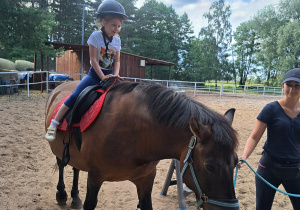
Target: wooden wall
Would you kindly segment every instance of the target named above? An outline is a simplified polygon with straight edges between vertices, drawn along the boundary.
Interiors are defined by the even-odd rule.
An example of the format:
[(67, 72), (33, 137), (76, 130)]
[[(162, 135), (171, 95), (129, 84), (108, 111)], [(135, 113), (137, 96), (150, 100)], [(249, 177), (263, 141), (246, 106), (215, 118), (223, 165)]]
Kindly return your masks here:
[(141, 58), (130, 54), (122, 53), (121, 51), (120, 68), (120, 76), (123, 77), (143, 78), (145, 78), (145, 67), (141, 67), (140, 64), (140, 62)]
[[(67, 50), (61, 57), (57, 57), (56, 60), (56, 71), (59, 72), (76, 73), (80, 73), (81, 67), (81, 51), (79, 51)], [(86, 55), (88, 55), (88, 52), (84, 51), (84, 55), (83, 69), (83, 73), (88, 73), (88, 71), (90, 67), (89, 61), (89, 57), (85, 56)], [(80, 75), (70, 75), (74, 80), (78, 80), (80, 79)]]
[[(145, 67), (139, 67), (141, 58), (130, 54), (122, 53), (121, 51), (121, 58), (120, 63), (121, 61), (120, 70), (120, 76), (122, 77), (126, 77), (145, 78)], [(68, 50), (61, 56), (56, 58), (56, 71), (59, 72), (76, 73), (80, 73), (81, 65), (81, 51), (78, 51)], [(83, 73), (88, 73), (90, 67), (90, 63), (88, 50), (85, 49), (84, 52)], [(77, 75), (71, 75), (71, 77), (75, 80), (79, 80), (81, 76)]]

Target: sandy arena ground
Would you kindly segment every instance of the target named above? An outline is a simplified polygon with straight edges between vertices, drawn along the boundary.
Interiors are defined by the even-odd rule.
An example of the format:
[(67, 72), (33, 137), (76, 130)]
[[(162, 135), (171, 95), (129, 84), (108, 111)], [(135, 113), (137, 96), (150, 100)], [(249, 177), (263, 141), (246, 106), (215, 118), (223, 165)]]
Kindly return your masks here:
[[(13, 210), (17, 209), (40, 210), (51, 210), (70, 209), (70, 198), (65, 207), (58, 206), (55, 197), (58, 178), (58, 171), (53, 170), (56, 162), (55, 157), (52, 153), (48, 144), (44, 139), (44, 109), (46, 102), (47, 94), (31, 94), (29, 99), (24, 95), (15, 95), (11, 97), (5, 96), (0, 96), (0, 173), (0, 210)], [(233, 107), (236, 108), (236, 113), (233, 126), (238, 132), (240, 144), (238, 154), (240, 155), (244, 146), (245, 142), (251, 131), (255, 122), (255, 118), (265, 104), (279, 98), (265, 98), (259, 97), (253, 98), (209, 96), (198, 96), (193, 98), (222, 114), (228, 109)], [(115, 210), (130, 210), (135, 209), (138, 202), (135, 186), (131, 182), (126, 181), (113, 183), (107, 182), (103, 184), (98, 196), (99, 201), (96, 209)], [(153, 208), (157, 210), (173, 210), (178, 209), (177, 193), (176, 186), (170, 186), (167, 197), (160, 195), (171, 160), (164, 160), (159, 163), (152, 194)], [(239, 199), (241, 210), (251, 210), (255, 209), (255, 191), (254, 174), (245, 164), (239, 171), (236, 186), (236, 194)], [(274, 204), (272, 209), (277, 210), (288, 209), (292, 209), (290, 202), (288, 197), (280, 193), (276, 193)], [(265, 139), (265, 135), (254, 152), (248, 160), (251, 166), (256, 169), (262, 150), (262, 146)], [(86, 189), (87, 172), (81, 172), (79, 186), (81, 200), (84, 201)], [(69, 198), (71, 189), (73, 169), (69, 166), (65, 170), (65, 180), (66, 188)], [(188, 210), (196, 210), (194, 195), (189, 195), (186, 200)]]

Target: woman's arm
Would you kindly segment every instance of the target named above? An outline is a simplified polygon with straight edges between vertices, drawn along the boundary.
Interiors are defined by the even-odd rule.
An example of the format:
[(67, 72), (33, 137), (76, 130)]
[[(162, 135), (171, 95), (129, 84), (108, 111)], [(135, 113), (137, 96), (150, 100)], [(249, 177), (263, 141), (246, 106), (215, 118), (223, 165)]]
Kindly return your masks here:
[[(267, 124), (257, 119), (253, 130), (246, 142), (242, 155), (240, 158), (241, 159), (247, 159), (251, 154), (254, 150), (261, 138), (265, 131), (267, 127)], [(241, 164), (242, 163), (239, 163), (239, 167)]]
[(119, 76), (120, 66), (120, 51), (118, 51), (115, 56), (114, 63), (114, 76)]

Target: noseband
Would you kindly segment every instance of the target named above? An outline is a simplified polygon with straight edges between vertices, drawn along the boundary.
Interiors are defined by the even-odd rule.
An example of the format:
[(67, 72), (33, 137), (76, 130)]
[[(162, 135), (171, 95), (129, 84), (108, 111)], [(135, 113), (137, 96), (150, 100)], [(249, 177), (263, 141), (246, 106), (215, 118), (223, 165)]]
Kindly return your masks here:
[(181, 174), (182, 178), (187, 168), (189, 167), (195, 184), (199, 194), (200, 198), (200, 200), (197, 199), (197, 209), (201, 207), (202, 206), (204, 202), (219, 206), (221, 206), (227, 208), (234, 208), (239, 209), (239, 204), (238, 199), (229, 199), (225, 201), (221, 200), (208, 198), (202, 191), (198, 182), (197, 179), (193, 166), (193, 161), (192, 157), (193, 153), (193, 150), (196, 144), (197, 140), (196, 136), (192, 136), (189, 143), (189, 148), (186, 157), (183, 162), (184, 162), (184, 165), (181, 172)]

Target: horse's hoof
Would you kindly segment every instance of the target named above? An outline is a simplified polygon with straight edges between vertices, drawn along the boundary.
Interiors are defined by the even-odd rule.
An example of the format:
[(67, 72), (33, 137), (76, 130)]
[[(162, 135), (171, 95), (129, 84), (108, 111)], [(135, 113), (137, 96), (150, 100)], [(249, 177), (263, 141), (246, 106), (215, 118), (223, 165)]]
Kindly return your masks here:
[(58, 205), (62, 206), (66, 205), (67, 200), (67, 196), (68, 197), (66, 192), (61, 193), (57, 191), (56, 194), (56, 200), (58, 203)]
[(71, 208), (74, 209), (81, 209), (83, 207), (82, 202), (80, 199), (81, 198), (76, 198), (72, 200), (71, 204)]

